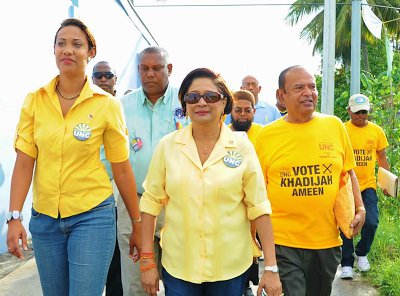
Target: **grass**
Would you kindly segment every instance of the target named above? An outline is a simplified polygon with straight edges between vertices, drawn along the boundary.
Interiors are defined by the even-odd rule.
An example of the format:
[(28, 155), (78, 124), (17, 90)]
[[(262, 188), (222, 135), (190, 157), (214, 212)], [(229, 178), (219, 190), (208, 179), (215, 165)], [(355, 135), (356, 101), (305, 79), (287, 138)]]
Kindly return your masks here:
[(380, 223), (375, 238), (375, 239), (368, 257), (371, 263), (371, 269), (366, 276), (368, 282), (377, 287), (381, 296), (400, 296), (400, 198), (395, 199), (386, 197), (379, 191)]

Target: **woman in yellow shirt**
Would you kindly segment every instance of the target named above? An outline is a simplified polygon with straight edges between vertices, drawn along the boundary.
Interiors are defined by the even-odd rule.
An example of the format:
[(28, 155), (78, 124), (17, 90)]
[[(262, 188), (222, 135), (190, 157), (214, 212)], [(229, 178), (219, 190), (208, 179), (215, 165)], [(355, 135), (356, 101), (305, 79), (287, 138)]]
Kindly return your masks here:
[(107, 157), (111, 161), (115, 181), (126, 205), (133, 223), (132, 244), (140, 253), (140, 223), (140, 215), (136, 193), (135, 179), (128, 160), (129, 146), (123, 113), (119, 102), (101, 89), (91, 84), (85, 73), (88, 62), (96, 55), (96, 43), (94, 37), (84, 23), (76, 19), (68, 19), (63, 21), (55, 36), (54, 45), (54, 53), (59, 73), (51, 82), (27, 96), (22, 108), (14, 145), (17, 155), (11, 185), (9, 214), (7, 218), (8, 228), (7, 243), (10, 253), (21, 258), (22, 254), (18, 241), (22, 238), (22, 248), (26, 249), (26, 233), (22, 223), (21, 211), (32, 180), (32, 176), (34, 171), (32, 217), (29, 224), (43, 295), (101, 295), (105, 282), (114, 247), (115, 237), (115, 211), (111, 185), (105, 169), (100, 160), (100, 146), (104, 145)]
[(252, 144), (247, 140), (237, 137), (221, 120), (224, 114), (230, 113), (232, 106), (232, 96), (223, 79), (207, 68), (199, 68), (189, 73), (183, 81), (179, 91), (179, 96), (183, 110), (190, 118), (192, 122), (188, 127), (165, 136), (160, 142), (153, 156), (144, 185), (145, 191), (140, 202), (142, 214), (142, 233), (143, 251), (140, 263), (142, 285), (147, 293), (155, 296), (158, 289), (159, 276), (155, 267), (153, 249), (154, 222), (161, 209), (165, 206), (165, 223), (162, 236), (162, 248), (163, 280), (167, 296), (194, 295), (219, 295), (242, 296), (247, 275), (256, 248), (250, 232), (250, 220), (254, 220), (265, 252), (265, 262), (267, 266), (259, 285), (258, 296), (263, 288), (270, 295), (281, 295), (281, 289), (275, 256), (272, 229), (270, 219), (271, 208), (268, 200), (259, 162)]

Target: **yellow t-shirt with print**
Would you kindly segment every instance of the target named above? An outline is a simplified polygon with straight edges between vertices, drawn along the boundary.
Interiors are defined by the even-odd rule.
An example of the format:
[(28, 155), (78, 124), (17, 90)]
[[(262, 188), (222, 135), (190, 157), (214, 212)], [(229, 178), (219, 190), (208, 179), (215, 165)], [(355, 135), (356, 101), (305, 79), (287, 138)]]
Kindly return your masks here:
[(120, 102), (112, 96), (96, 86), (91, 84), (88, 77), (80, 95), (64, 118), (55, 89), (58, 76), (48, 84), (27, 96), (23, 105), (16, 133), (14, 147), (36, 160), (33, 182), (33, 207), (38, 212), (56, 218), (60, 215), (63, 218), (78, 214), (91, 209), (99, 204), (112, 194), (112, 188), (106, 171), (100, 159), (100, 146), (104, 145), (107, 158), (112, 162), (121, 162), (127, 160), (129, 156), (129, 145), (125, 121)]
[(374, 123), (370, 122), (364, 127), (358, 127), (352, 124), (350, 120), (345, 124), (353, 149), (354, 154), (357, 167), (354, 170), (357, 176), (361, 192), (367, 188), (374, 188), (376, 191), (376, 185), (375, 166), (377, 158), (377, 151), (384, 149), (389, 145), (385, 134), (382, 128)]
[(314, 249), (322, 249), (342, 245), (333, 210), (334, 204), (339, 188), (340, 174), (355, 167), (354, 157), (349, 139), (343, 123), (337, 117), (315, 113), (313, 119), (306, 123), (296, 124), (286, 122), (284, 118), (279, 119), (263, 128), (260, 132), (256, 145), (256, 151), (260, 161), (267, 185), (267, 191), (272, 207), (272, 219), (275, 243), (280, 245), (297, 248)]

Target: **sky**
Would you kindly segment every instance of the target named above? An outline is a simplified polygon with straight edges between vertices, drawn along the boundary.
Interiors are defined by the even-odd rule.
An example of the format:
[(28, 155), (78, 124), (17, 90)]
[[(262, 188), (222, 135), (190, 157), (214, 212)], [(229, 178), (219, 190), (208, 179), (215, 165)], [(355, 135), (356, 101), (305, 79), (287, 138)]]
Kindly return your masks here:
[[(221, 74), (233, 90), (239, 89), (243, 77), (249, 74), (254, 75), (262, 87), (260, 99), (274, 103), (278, 76), (281, 70), (291, 65), (302, 64), (313, 73), (318, 73), (321, 69), (319, 56), (312, 56), (312, 47), (306, 42), (298, 38), (303, 24), (292, 28), (284, 20), (289, 6), (274, 6), (226, 7), (138, 7), (137, 12), (156, 39), (159, 45), (164, 47), (170, 54), (173, 70), (170, 83), (178, 87), (186, 74), (198, 67), (208, 67)], [(53, 53), (54, 35), (62, 20), (68, 17), (69, 0), (21, 0), (17, 1), (2, 1), (0, 12), (0, 35), (1, 40), (0, 53), (2, 69), (0, 73), (0, 159), (5, 175), (5, 182), (0, 188), (0, 221), (4, 221), (8, 205), (10, 183), (15, 157), (13, 146), (13, 140), (21, 106), (27, 93), (39, 88), (58, 74)], [(142, 49), (146, 44), (142, 41), (138, 43), (140, 35), (114, 0), (79, 0), (78, 16), (85, 22), (92, 31), (97, 41), (97, 56), (89, 64), (87, 72), (90, 76), (94, 64), (101, 60), (110, 61), (119, 76), (118, 93), (123, 93), (126, 89), (123, 75), (134, 51)], [(237, 3), (240, 0), (198, 0), (135, 0), (135, 5), (168, 5), (176, 3), (212, 3), (216, 4)], [(0, 222), (0, 253), (5, 250), (5, 224)], [(274, 0), (242, 1), (240, 3), (290, 3), (294, 1)], [(25, 218), (30, 216), (31, 195), (28, 196), (24, 209)], [(136, 69), (128, 70), (124, 73), (135, 73)], [(24, 222), (27, 230), (28, 218)]]
[[(224, 1), (194, 1), (169, 1), (136, 0), (137, 11), (159, 44), (167, 49), (170, 53), (174, 68), (172, 80), (177, 86), (187, 73), (197, 67), (208, 67), (221, 74), (234, 90), (239, 88), (243, 77), (249, 74), (257, 77), (262, 87), (261, 99), (275, 103), (275, 93), (279, 73), (286, 67), (298, 64), (304, 65), (314, 73), (319, 73), (321, 60), (320, 56), (312, 56), (312, 47), (305, 41), (299, 39), (300, 31), (304, 24), (293, 27), (287, 24), (285, 19), (290, 5), (216, 7), (160, 7), (156, 5), (171, 5), (176, 3), (205, 4), (212, 2), (218, 4), (229, 3), (258, 3), (257, 1), (239, 1), (234, 0)], [(291, 3), (294, 1), (268, 1), (264, 0), (259, 3)], [(152, 5), (156, 6), (150, 7), (139, 7), (143, 5)]]

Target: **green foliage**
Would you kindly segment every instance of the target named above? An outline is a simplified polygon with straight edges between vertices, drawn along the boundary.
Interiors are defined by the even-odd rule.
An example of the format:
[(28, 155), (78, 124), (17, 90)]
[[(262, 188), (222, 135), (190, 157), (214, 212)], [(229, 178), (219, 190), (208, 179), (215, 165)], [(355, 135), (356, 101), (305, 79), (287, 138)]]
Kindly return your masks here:
[[(286, 19), (291, 26), (295, 25), (305, 17), (313, 16), (312, 20), (301, 30), (300, 37), (314, 44), (313, 52), (322, 52), (323, 46), (324, 0), (296, 0), (290, 7)], [(346, 65), (350, 65), (351, 47), (351, 26), (352, 0), (336, 0), (336, 28), (335, 53), (337, 61), (341, 61)], [(373, 12), (385, 23), (385, 27), (394, 40), (399, 40), (400, 34), (400, 12), (395, 8), (400, 7), (400, 0), (368, 0), (369, 5), (371, 5)], [(362, 46), (369, 45), (375, 46), (377, 41), (362, 22), (361, 30)], [(368, 64), (368, 56), (363, 56), (367, 66)]]
[(400, 212), (400, 204), (399, 199), (397, 199), (386, 197), (380, 192), (378, 191), (380, 212), (380, 222), (371, 251), (368, 256), (371, 262), (371, 271), (367, 273), (368, 280), (374, 285), (378, 287), (381, 295), (390, 296), (400, 296), (400, 222), (399, 218)]

